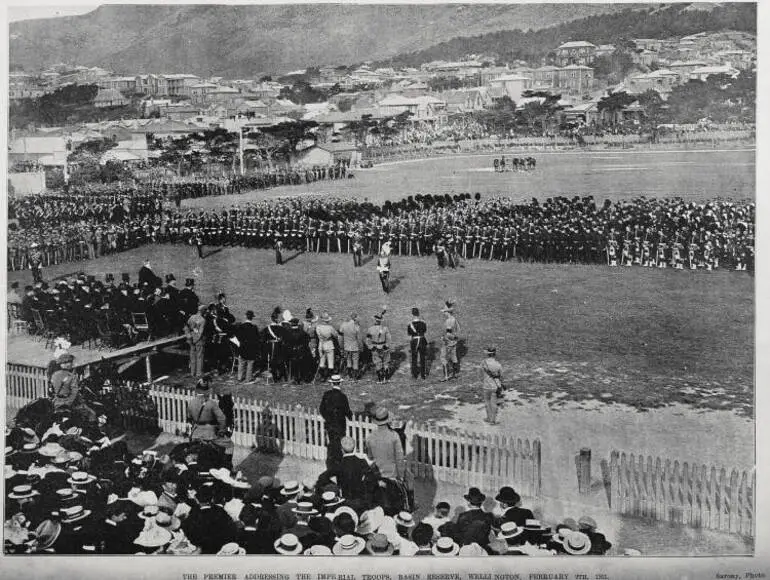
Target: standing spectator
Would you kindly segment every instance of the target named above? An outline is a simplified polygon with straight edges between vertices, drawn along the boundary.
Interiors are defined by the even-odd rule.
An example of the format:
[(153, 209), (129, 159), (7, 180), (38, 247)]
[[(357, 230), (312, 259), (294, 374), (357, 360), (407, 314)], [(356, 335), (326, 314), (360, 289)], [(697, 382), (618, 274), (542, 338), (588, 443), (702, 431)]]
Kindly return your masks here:
[(383, 478), (403, 480), (405, 472), (405, 459), (400, 439), (397, 434), (389, 428), (389, 411), (384, 408), (380, 408), (375, 411), (374, 419), (378, 427), (367, 439), (365, 446), (368, 457), (374, 462)]
[(190, 349), (190, 372), (193, 377), (200, 377), (203, 373), (204, 359), (205, 337), (204, 330), (206, 326), (206, 320), (203, 316), (207, 309), (206, 305), (199, 305), (197, 313), (189, 317), (185, 326), (185, 333)]
[(493, 425), (497, 423), (496, 419), (497, 411), (497, 396), (498, 390), (502, 389), (502, 384), (501, 380), (502, 372), (502, 367), (496, 359), (496, 348), (490, 347), (485, 350), (486, 358), (481, 365), (483, 380), (483, 393), (486, 409), (486, 416), (485, 421)]
[(138, 280), (140, 287), (146, 283), (152, 289), (162, 287), (162, 279), (153, 272), (150, 261), (149, 259), (144, 261), (144, 265), (139, 269)]
[(251, 309), (246, 312), (246, 320), (237, 327), (236, 332), (236, 337), (239, 342), (238, 351), (238, 382), (246, 381), (248, 385), (255, 383), (253, 372), (254, 364), (257, 358), (259, 351), (259, 331), (254, 319), (254, 313)]
[(426, 363), (427, 341), (425, 337), (427, 330), (427, 326), (420, 316), (419, 308), (412, 308), (412, 313), (413, 319), (408, 326), (407, 330), (410, 338), (411, 362), (411, 371), (413, 378), (417, 379), (418, 375), (423, 379), (426, 379)]
[(324, 393), (320, 407), (320, 413), (324, 420), (328, 441), (326, 467), (330, 470), (335, 469), (343, 457), (341, 442), (346, 433), (347, 420), (352, 418), (352, 413), (347, 396), (341, 390), (342, 378), (338, 375), (333, 375), (330, 380), (332, 387)]
[(347, 373), (349, 378), (359, 379), (359, 365), (360, 351), (362, 342), (361, 331), (358, 321), (358, 313), (353, 313), (348, 321), (344, 322), (340, 327), (339, 332), (343, 339), (343, 350), (345, 357)]
[(187, 411), (187, 418), (191, 425), (191, 440), (211, 441), (226, 430), (226, 418), (217, 403), (210, 398), (211, 388), (207, 380), (199, 380), (196, 386), (194, 398), (188, 402)]
[(331, 324), (332, 320), (328, 313), (324, 312), (316, 326), (316, 334), (318, 338), (319, 360), (319, 370), (322, 380), (327, 380), (334, 370), (335, 362), (335, 340), (339, 337), (338, 333)]

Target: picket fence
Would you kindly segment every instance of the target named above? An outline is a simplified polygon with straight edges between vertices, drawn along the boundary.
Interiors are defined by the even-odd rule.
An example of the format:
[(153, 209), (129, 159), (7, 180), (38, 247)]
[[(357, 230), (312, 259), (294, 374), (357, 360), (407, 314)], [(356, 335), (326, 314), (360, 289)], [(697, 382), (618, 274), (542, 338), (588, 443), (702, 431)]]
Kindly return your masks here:
[[(415, 477), (466, 486), (475, 486), (485, 489), (495, 489), (505, 485), (513, 485), (526, 497), (540, 497), (542, 489), (540, 441), (511, 437), (503, 437), (453, 431), (445, 428), (420, 424), (410, 421), (405, 426), (407, 461)], [(275, 404), (234, 396), (234, 409), (236, 420), (233, 441), (238, 446), (253, 446), (266, 451), (322, 462), (326, 457), (326, 438), (323, 419), (317, 410), (298, 405)], [(190, 430), (186, 418), (186, 406), (191, 394), (166, 386), (154, 386), (149, 393), (158, 407), (159, 425), (167, 433), (186, 434)], [(368, 418), (358, 417), (348, 422), (347, 433), (356, 443), (356, 451), (363, 452), (365, 439), (377, 427)]]
[(726, 469), (659, 459), (613, 451), (610, 456), (611, 508), (620, 513), (692, 527), (709, 529), (754, 537), (755, 533), (754, 519), (756, 494), (756, 475), (754, 470), (740, 472), (733, 468), (728, 476)]
[[(475, 486), (488, 490), (507, 485), (514, 485), (524, 497), (541, 497), (542, 485), (540, 440), (462, 432), (411, 422), (405, 424), (407, 460), (414, 477), (466, 486)], [(298, 405), (275, 404), (234, 396), (235, 428), (232, 439), (236, 445), (321, 462), (326, 459), (326, 437), (323, 420), (318, 411)], [(149, 416), (146, 409), (127, 408), (124, 412), (125, 427), (156, 425), (165, 432), (180, 435), (189, 433), (186, 410), (191, 393), (168, 386), (152, 385), (148, 394), (155, 404), (157, 416)], [(31, 401), (47, 395), (47, 379), (45, 369), (12, 364), (6, 366), (6, 408), (12, 414)], [(354, 439), (358, 453), (362, 452), (366, 438), (377, 427), (368, 418), (358, 417), (348, 423), (348, 435)]]

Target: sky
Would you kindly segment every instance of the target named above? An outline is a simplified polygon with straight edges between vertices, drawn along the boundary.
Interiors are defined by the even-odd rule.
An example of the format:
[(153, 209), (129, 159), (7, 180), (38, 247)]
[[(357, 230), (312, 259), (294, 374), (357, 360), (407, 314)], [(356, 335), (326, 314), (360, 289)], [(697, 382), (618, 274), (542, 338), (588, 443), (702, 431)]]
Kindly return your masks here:
[(47, 6), (43, 5), (11, 6), (7, 6), (8, 21), (12, 22), (38, 18), (48, 18), (79, 15), (89, 12), (97, 8), (96, 4), (86, 5), (66, 5), (51, 5)]

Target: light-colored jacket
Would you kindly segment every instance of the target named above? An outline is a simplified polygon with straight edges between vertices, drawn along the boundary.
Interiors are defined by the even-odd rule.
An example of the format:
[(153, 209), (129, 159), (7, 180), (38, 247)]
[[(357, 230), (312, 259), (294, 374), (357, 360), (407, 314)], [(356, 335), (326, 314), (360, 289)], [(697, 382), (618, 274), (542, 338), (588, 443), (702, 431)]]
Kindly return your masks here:
[(391, 478), (403, 478), (406, 470), (405, 459), (399, 436), (386, 425), (381, 425), (366, 439), (366, 452), (368, 457), (375, 463), (379, 470), (382, 477)]
[(356, 352), (360, 350), (360, 346), (362, 342), (361, 330), (359, 324), (352, 320), (348, 320), (341, 325), (339, 331), (343, 338), (343, 349), (348, 352)]

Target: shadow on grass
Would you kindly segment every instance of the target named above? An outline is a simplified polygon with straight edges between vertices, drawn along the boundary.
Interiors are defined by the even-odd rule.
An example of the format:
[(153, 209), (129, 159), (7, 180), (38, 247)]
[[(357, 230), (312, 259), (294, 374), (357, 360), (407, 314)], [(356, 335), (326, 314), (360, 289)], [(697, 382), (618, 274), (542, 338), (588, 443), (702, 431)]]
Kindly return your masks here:
[(205, 252), (202, 259), (205, 259), (211, 256), (219, 253), (223, 251), (224, 248), (217, 248), (206, 253)]
[(291, 256), (282, 260), (284, 265), (293, 260), (294, 260), (300, 256), (305, 253), (305, 250), (300, 250), (296, 252)]

